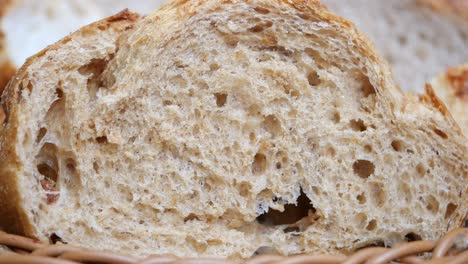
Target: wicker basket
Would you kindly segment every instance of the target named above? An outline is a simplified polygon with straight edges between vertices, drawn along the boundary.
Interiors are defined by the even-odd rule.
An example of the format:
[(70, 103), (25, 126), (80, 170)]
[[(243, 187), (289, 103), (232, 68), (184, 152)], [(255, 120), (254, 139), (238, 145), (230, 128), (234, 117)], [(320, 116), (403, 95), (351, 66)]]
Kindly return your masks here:
[[(399, 263), (450, 264), (468, 264), (468, 228), (458, 228), (448, 233), (439, 241), (418, 241), (402, 244), (392, 248), (373, 247), (363, 249), (348, 257), (340, 256), (314, 255), (297, 255), (288, 257), (269, 255), (260, 256), (244, 261), (245, 264), (350, 264), (364, 263), (369, 264)], [(117, 253), (85, 249), (63, 244), (48, 245), (29, 238), (8, 234), (0, 231), (0, 246), (6, 246), (9, 250), (0, 251), (0, 264), (8, 263), (37, 264), (106, 263), (127, 264), (230, 264), (234, 262), (223, 259), (184, 259), (171, 256), (154, 256), (144, 259), (122, 255)]]

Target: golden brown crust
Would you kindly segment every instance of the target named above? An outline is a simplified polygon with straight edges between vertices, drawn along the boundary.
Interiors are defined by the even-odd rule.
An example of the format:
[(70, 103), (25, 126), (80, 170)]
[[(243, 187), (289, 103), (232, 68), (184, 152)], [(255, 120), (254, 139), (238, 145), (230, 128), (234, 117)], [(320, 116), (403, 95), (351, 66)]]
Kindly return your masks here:
[[(9, 232), (34, 237), (36, 236), (36, 231), (26, 214), (19, 194), (18, 177), (22, 170), (22, 165), (19, 161), (15, 146), (17, 139), (18, 121), (16, 117), (19, 110), (19, 103), (21, 91), (24, 86), (20, 84), (27, 76), (27, 69), (29, 65), (49, 51), (56, 49), (66, 43), (76, 35), (80, 34), (89, 30), (97, 28), (103, 30), (113, 28), (119, 31), (123, 30), (127, 30), (128, 26), (138, 20), (140, 16), (127, 10), (125, 10), (115, 15), (84, 27), (59, 41), (26, 60), (25, 64), (18, 70), (13, 81), (8, 84), (1, 99), (1, 111), (3, 122), (0, 122), (0, 217), (0, 227)], [(122, 24), (126, 27), (122, 29)]]
[(433, 107), (439, 111), (442, 115), (446, 116), (450, 113), (449, 112), (447, 108), (444, 104), (436, 95), (431, 85), (430, 84), (426, 84), (425, 89), (425, 94), (420, 95), (420, 100), (425, 103)]

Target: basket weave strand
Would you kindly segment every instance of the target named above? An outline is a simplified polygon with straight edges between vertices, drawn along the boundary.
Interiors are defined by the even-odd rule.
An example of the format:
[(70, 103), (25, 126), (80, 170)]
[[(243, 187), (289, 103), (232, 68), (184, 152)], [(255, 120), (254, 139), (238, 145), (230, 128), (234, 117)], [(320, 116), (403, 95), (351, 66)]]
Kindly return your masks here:
[[(374, 247), (361, 249), (349, 257), (325, 255), (304, 255), (288, 256), (263, 255), (243, 261), (243, 264), (367, 264), (382, 264), (393, 263), (420, 264), (468, 264), (468, 228), (459, 228), (450, 232), (438, 242), (432, 241), (417, 241), (401, 244), (393, 248)], [(190, 258), (179, 258), (172, 256), (153, 256), (143, 259), (106, 251), (98, 251), (61, 244), (50, 245), (28, 238), (10, 234), (0, 231), (0, 246), (5, 246), (12, 250), (4, 251), (0, 250), (0, 264), (80, 264), (84, 263), (143, 264), (233, 264), (233, 262), (224, 259)], [(424, 253), (431, 253), (425, 260), (419, 256)], [(461, 245), (466, 248), (453, 249), (455, 245)]]

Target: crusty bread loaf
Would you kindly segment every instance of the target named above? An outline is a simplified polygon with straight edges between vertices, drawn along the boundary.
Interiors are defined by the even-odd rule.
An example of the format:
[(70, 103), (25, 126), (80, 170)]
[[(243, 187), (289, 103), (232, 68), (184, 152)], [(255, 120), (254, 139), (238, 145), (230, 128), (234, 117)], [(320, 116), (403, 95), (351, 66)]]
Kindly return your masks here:
[(425, 83), (451, 66), (458, 65), (468, 62), (468, 1), (462, 0), (357, 0), (348, 1), (344, 0), (321, 0), (325, 5), (332, 11), (354, 22), (358, 28), (370, 37), (384, 57), (390, 62), (397, 83), (405, 91), (413, 90), (423, 93)]
[(465, 136), (468, 138), (468, 64), (467, 64), (450, 68), (443, 74), (433, 80), (430, 85), (435, 92), (436, 95), (443, 101), (454, 118), (463, 130)]
[(373, 46), (347, 21), (330, 14), (317, 1), (265, 0), (174, 0), (146, 18), (134, 22), (123, 19), (109, 29), (98, 23), (84, 28), (30, 59), (8, 86), (1, 101), (7, 117), (0, 131), (0, 213), (11, 217), (2, 220), (10, 230), (45, 240), (58, 238), (71, 244), (117, 250), (137, 255), (158, 254), (244, 258), (256, 253), (274, 251), (284, 254), (308, 252), (347, 252), (376, 243), (392, 245), (404, 240), (437, 238), (448, 229), (459, 226), (467, 210), (467, 143), (454, 121), (432, 101), (403, 95), (394, 83), (388, 66), (376, 53)]
[(2, 89), (14, 73), (17, 67), (21, 66), (27, 57), (31, 56), (43, 49), (48, 45), (60, 39), (81, 27), (92, 22), (109, 16), (127, 8), (135, 12), (142, 14), (148, 14), (163, 3), (164, 0), (62, 0), (54, 0), (0, 0), (0, 7), (1, 29), (4, 33), (4, 39), (0, 39), (0, 62), (5, 61), (4, 66), (0, 65), (0, 70), (4, 73), (0, 75), (0, 95)]

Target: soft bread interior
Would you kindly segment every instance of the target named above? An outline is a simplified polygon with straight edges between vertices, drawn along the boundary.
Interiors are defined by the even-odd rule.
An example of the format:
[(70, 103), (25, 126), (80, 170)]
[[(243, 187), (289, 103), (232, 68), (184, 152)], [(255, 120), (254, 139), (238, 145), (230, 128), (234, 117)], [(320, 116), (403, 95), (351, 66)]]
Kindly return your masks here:
[[(358, 0), (349, 1), (337, 0), (321, 0), (331, 11), (354, 22), (360, 30), (367, 34), (376, 45), (378, 49), (392, 65), (395, 78), (403, 90), (423, 92), (425, 83), (451, 66), (468, 62), (468, 22), (462, 19), (458, 20), (446, 13), (435, 11), (423, 3), (429, 0), (382, 0), (378, 1)], [(435, 1), (443, 5), (442, 1)]]
[(127, 0), (43, 0), (39, 1), (35, 0), (16, 0), (8, 10), (2, 19), (2, 29), (6, 36), (6, 43), (7, 53), (14, 64), (18, 67), (22, 65), (26, 59), (44, 48), (83, 26), (116, 13), (126, 8), (142, 14), (148, 14), (163, 3), (163, 0), (139, 0), (137, 1)]
[(275, 251), (284, 254), (307, 252), (346, 252), (375, 243), (390, 245), (404, 240), (437, 238), (450, 225), (456, 225), (466, 208), (467, 147), (460, 144), (461, 137), (450, 121), (430, 106), (419, 104), (413, 97), (403, 97), (390, 79), (387, 67), (349, 24), (330, 15), (313, 2), (295, 6), (287, 1), (234, 1), (229, 3), (217, 1), (175, 1), (136, 24), (133, 30), (121, 36), (116, 48), (115, 35), (89, 29), (73, 35), (70, 40), (44, 53), (25, 69), (25, 79), (15, 85), (23, 87), (19, 119), (18, 149), (23, 170), (20, 185), (25, 208), (41, 239), (58, 238), (69, 243), (136, 254), (174, 254), (184, 256), (203, 256), (250, 257), (254, 252)]

